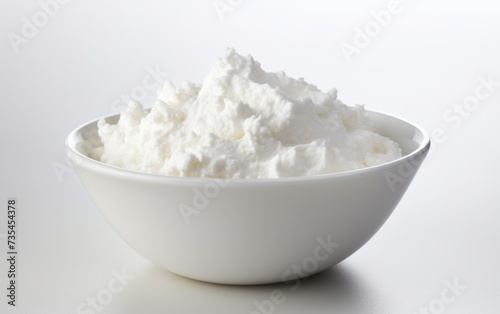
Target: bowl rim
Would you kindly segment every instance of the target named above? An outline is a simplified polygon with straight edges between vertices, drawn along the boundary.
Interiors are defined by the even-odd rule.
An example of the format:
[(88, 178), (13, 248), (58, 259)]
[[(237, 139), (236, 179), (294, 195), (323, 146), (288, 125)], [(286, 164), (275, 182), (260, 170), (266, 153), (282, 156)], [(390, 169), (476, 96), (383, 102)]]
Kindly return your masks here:
[(409, 153), (401, 157), (391, 161), (377, 165), (356, 169), (337, 172), (311, 175), (298, 176), (274, 178), (226, 178), (174, 176), (140, 171), (123, 168), (101, 162), (83, 154), (76, 149), (76, 138), (83, 128), (95, 123), (102, 119), (109, 119), (118, 117), (120, 113), (109, 114), (86, 122), (73, 129), (67, 136), (65, 140), (66, 154), (78, 158), (80, 163), (84, 163), (88, 166), (102, 171), (109, 172), (119, 175), (123, 175), (132, 176), (138, 179), (171, 182), (191, 184), (204, 184), (218, 180), (228, 181), (232, 184), (241, 184), (286, 183), (292, 183), (323, 180), (329, 180), (338, 178), (367, 175), (385, 170), (387, 171), (411, 160), (425, 157), (430, 150), (431, 142), (429, 135), (423, 128), (416, 124), (398, 116), (375, 110), (365, 110), (368, 114), (373, 113), (403, 122), (414, 128), (416, 132), (420, 133), (420, 141), (419, 146)]

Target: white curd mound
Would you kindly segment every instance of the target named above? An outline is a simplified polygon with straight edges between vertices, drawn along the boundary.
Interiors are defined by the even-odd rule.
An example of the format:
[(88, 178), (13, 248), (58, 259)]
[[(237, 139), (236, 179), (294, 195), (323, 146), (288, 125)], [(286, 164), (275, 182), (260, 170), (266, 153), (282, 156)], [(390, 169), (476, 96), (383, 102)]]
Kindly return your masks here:
[(289, 78), (284, 72), (270, 73), (263, 71), (258, 63), (250, 56), (243, 57), (230, 48), (225, 55), (216, 62), (201, 86), (190, 83), (177, 87), (167, 81), (158, 92), (158, 100), (149, 111), (134, 101), (122, 112), (118, 124), (112, 125), (100, 120), (98, 125), (102, 146), (94, 148), (91, 157), (108, 164), (132, 170), (176, 176), (235, 178), (272, 178), (323, 174), (362, 168), (388, 162), (401, 157), (401, 150), (396, 142), (373, 132), (363, 106), (348, 107), (337, 98), (337, 91), (333, 89), (326, 93), (301, 79)]

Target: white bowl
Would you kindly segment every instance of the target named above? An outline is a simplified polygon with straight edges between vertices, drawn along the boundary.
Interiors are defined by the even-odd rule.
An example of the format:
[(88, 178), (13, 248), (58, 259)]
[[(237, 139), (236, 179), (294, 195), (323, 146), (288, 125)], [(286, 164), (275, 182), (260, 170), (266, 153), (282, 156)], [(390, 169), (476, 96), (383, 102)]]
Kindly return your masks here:
[[(430, 140), (425, 131), (409, 122), (384, 114), (369, 111), (377, 132), (398, 142), (402, 148), (404, 157), (381, 165), (345, 172), (312, 176), (272, 179), (219, 179), (176, 177), (136, 172), (107, 165), (86, 156), (88, 149), (99, 141), (96, 128), (97, 119), (74, 130), (66, 139), (66, 150), (69, 159), (95, 204), (117, 233), (141, 255), (163, 268), (179, 275), (213, 283), (234, 284), (262, 284), (292, 280), (322, 271), (345, 259), (366, 243), (384, 223), (400, 200), (429, 150)], [(106, 117), (108, 123), (116, 123), (118, 116)]]

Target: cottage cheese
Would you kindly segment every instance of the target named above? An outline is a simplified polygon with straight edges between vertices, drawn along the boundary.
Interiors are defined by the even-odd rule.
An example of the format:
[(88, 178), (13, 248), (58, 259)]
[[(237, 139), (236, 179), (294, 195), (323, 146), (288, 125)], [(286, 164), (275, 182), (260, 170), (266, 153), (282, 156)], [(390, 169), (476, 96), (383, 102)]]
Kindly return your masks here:
[(201, 86), (189, 82), (177, 87), (167, 81), (158, 92), (158, 100), (149, 111), (133, 101), (122, 114), (118, 123), (113, 125), (101, 120), (98, 125), (102, 146), (94, 148), (91, 157), (108, 164), (132, 170), (175, 176), (232, 178), (273, 178), (322, 174), (362, 168), (387, 162), (401, 157), (401, 150), (396, 142), (373, 132), (363, 106), (348, 107), (337, 98), (337, 91), (333, 89), (325, 93), (302, 79), (289, 78), (284, 72), (270, 73), (263, 71), (259, 63), (250, 56), (241, 56), (232, 49), (228, 49), (225, 55), (217, 61)]

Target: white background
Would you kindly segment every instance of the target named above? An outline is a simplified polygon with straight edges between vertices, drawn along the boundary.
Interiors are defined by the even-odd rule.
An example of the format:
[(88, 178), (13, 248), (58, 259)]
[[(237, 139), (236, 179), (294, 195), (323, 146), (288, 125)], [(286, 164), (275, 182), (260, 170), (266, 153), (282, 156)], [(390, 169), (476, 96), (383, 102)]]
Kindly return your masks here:
[[(219, 16), (212, 0), (184, 1), (93, 1), (74, 0), (51, 8), (53, 17), (46, 14), (38, 1), (4, 1), (0, 10), (0, 139), (2, 144), (0, 170), (0, 225), (0, 313), (79, 313), (97, 313), (87, 303), (90, 298), (109, 296), (108, 283), (116, 278), (113, 272), (125, 272), (129, 280), (98, 309), (102, 313), (246, 313), (258, 310), (255, 304), (267, 304), (267, 313), (426, 313), (500, 313), (500, 214), (498, 205), (500, 86), (493, 87), (490, 94), (462, 116), (452, 111), (475, 98), (482, 78), (500, 82), (500, 6), (495, 0), (458, 1), (400, 0), (398, 12), (378, 32), (371, 12), (386, 9), (391, 1), (301, 1), (227, 0), (233, 7)], [(339, 98), (348, 104), (366, 104), (366, 108), (390, 113), (417, 123), (430, 133), (441, 132), (438, 142), (433, 141), (433, 149), (399, 206), (379, 232), (360, 250), (340, 264), (323, 273), (303, 281), (299, 289), (291, 292), (288, 285), (237, 287), (208, 284), (185, 279), (159, 269), (133, 251), (111, 229), (90, 200), (74, 172), (65, 164), (64, 139), (77, 125), (121, 109), (120, 95), (138, 95), (149, 69), (159, 68), (176, 85), (188, 80), (199, 83), (226, 47), (234, 47), (240, 54), (252, 54), (267, 71), (285, 70), (291, 77), (302, 77), (324, 90), (339, 88)], [(18, 198), (17, 308), (7, 307), (6, 203), (8, 197)], [(353, 45), (357, 30), (372, 27), (372, 35), (359, 50), (348, 58), (342, 52), (341, 43)], [(284, 292), (285, 301), (271, 309), (267, 301), (274, 288)], [(36, 17), (40, 27), (23, 36), (23, 26)], [(150, 90), (144, 103), (151, 105), (156, 91)], [(447, 282), (461, 286), (454, 294)]]

